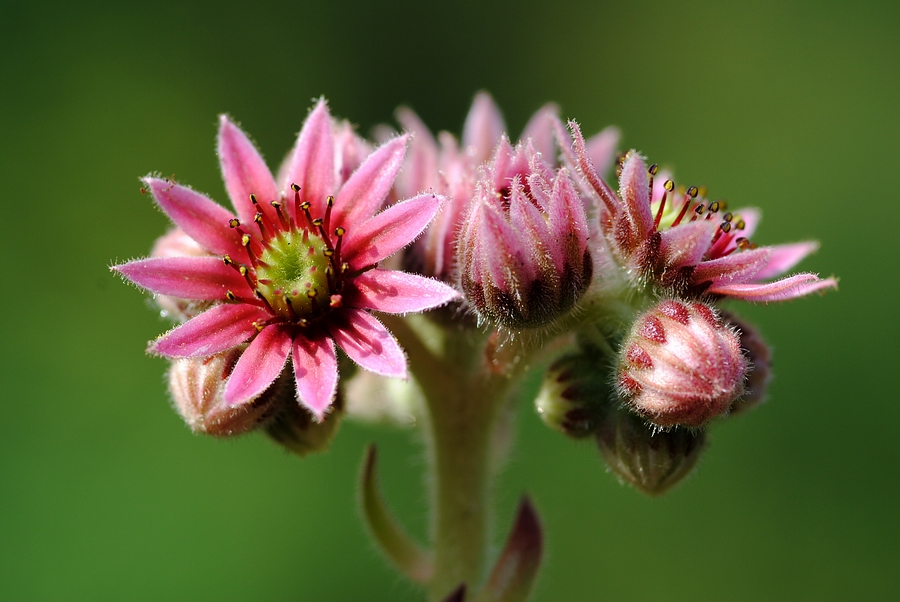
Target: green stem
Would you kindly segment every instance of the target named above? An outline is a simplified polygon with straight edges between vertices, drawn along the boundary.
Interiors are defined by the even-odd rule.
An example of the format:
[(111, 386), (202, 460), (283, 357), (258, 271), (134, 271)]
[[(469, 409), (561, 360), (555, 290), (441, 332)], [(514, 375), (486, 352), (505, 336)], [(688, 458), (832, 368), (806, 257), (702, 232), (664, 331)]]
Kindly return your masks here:
[[(478, 587), (487, 572), (487, 553), (492, 524), (491, 495), (496, 437), (512, 413), (503, 411), (516, 377), (527, 364), (524, 351), (517, 343), (510, 343), (498, 352), (483, 334), (466, 331), (448, 333), (429, 330), (427, 325), (397, 318), (388, 318), (389, 327), (407, 351), (411, 370), (426, 397), (427, 415), (425, 433), (429, 454), (431, 497), (431, 545), (435, 570), (427, 584), (428, 600), (441, 602), (464, 582), (470, 592)], [(427, 344), (420, 333), (433, 337)]]

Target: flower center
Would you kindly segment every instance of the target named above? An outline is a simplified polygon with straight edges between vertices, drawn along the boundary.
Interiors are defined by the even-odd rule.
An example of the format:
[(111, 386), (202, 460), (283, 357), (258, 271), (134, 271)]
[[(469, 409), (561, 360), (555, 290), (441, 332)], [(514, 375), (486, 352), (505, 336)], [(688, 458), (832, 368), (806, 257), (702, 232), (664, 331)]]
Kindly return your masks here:
[[(333, 197), (327, 197), (324, 217), (313, 219), (310, 213), (311, 203), (300, 201), (299, 188), (295, 183), (292, 188), (295, 194), (293, 216), (285, 213), (279, 200), (270, 202), (275, 215), (264, 213), (255, 196), (250, 194), (251, 201), (259, 208), (254, 219), (259, 231), (259, 236), (251, 236), (237, 218), (230, 220), (229, 226), (238, 230), (250, 264), (237, 263), (228, 255), (223, 257), (225, 264), (233, 267), (244, 277), (257, 299), (271, 311), (277, 321), (282, 320), (304, 326), (342, 304), (341, 292), (349, 272), (349, 265), (341, 260), (341, 248), (345, 229), (340, 226), (333, 230), (333, 236), (329, 235), (331, 212), (334, 201)], [(233, 302), (238, 298), (229, 290), (225, 297)]]
[(256, 272), (258, 285), (257, 289), (275, 312), (283, 317), (291, 319), (312, 317), (329, 307), (330, 298), (333, 293), (332, 286), (336, 284), (329, 254), (333, 252), (322, 237), (305, 229), (280, 232), (269, 240), (258, 261)]

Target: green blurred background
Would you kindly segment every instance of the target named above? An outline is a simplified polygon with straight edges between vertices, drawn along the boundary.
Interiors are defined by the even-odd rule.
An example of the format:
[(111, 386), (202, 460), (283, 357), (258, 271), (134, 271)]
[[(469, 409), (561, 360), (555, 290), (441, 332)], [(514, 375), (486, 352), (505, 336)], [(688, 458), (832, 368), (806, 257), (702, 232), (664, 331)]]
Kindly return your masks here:
[(144, 356), (144, 344), (166, 327), (140, 294), (108, 274), (108, 264), (143, 255), (168, 222), (139, 191), (138, 177), (158, 170), (226, 202), (214, 150), (217, 113), (228, 112), (240, 121), (274, 165), (289, 148), (314, 98), (325, 94), (335, 114), (356, 122), (362, 132), (390, 119), (397, 104), (411, 105), (431, 127), (459, 132), (471, 98), (480, 88), (492, 91), (515, 135), (538, 106), (552, 99), (591, 133), (612, 122), (624, 130), (623, 144), (675, 168), (680, 181), (707, 184), (713, 196), (764, 208), (761, 244), (818, 237), (823, 249), (800, 267), (842, 277), (840, 292), (779, 305), (737, 307), (758, 325), (775, 350), (776, 377), (767, 406), (713, 428), (712, 444), (696, 475), (665, 498), (648, 501), (607, 474), (592, 445), (574, 445), (542, 427), (531, 408), (523, 404), (514, 454), (498, 485), (499, 531), (506, 532), (517, 496), (528, 491), (544, 519), (548, 550), (534, 600), (887, 600), (898, 591), (898, 470), (900, 466), (896, 233), (892, 235), (900, 128), (900, 15), (895, 2), (763, 2), (756, 3), (584, 2), (329, 3), (275, 2), (19, 3), (0, 4), (0, 186), (3, 206), (2, 419), (0, 423), (0, 598), (12, 600), (231, 600), (374, 601), (419, 599), (416, 591), (393, 574), (367, 541), (356, 510), (354, 482), (366, 443), (380, 443), (386, 496), (417, 534), (425, 531), (423, 456), (414, 435), (346, 423), (329, 454), (298, 461), (259, 435), (223, 442), (192, 436), (167, 404), (162, 361)]

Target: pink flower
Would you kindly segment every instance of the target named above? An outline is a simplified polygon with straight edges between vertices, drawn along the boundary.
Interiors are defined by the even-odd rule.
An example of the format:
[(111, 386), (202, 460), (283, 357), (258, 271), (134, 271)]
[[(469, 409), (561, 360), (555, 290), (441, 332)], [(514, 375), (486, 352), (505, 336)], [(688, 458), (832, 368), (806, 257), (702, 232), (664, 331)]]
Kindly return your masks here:
[(422, 194), (379, 211), (403, 162), (408, 137), (396, 137), (366, 156), (369, 148), (344, 126), (334, 124), (324, 101), (319, 101), (306, 120), (296, 144), (276, 180), (247, 136), (225, 116), (221, 118), (218, 146), (224, 180), (237, 215), (187, 187), (153, 177), (144, 180), (159, 206), (185, 234), (207, 251), (210, 256), (162, 256), (129, 262), (113, 268), (129, 280), (155, 293), (181, 299), (212, 303), (211, 307), (153, 341), (149, 351), (171, 358), (206, 357), (249, 342), (228, 378), (223, 395), (226, 404), (246, 404), (259, 396), (274, 382), (291, 357), (298, 401), (321, 421), (335, 396), (338, 374), (335, 343), (360, 366), (383, 376), (406, 377), (406, 357), (395, 339), (370, 312), (402, 313), (422, 311), (446, 303), (459, 295), (448, 286), (428, 278), (380, 268), (377, 264), (416, 239), (436, 214), (442, 200), (433, 194)]
[(498, 146), (493, 159), (484, 169), (459, 239), (461, 284), (467, 299), (483, 317), (509, 327), (534, 327), (546, 324), (571, 309), (590, 283), (593, 269), (591, 254), (588, 248), (589, 230), (582, 200), (566, 168), (553, 169), (534, 148), (533, 140), (519, 144), (514, 150), (505, 136)]
[(781, 301), (838, 286), (835, 278), (820, 279), (816, 274), (802, 273), (770, 282), (764, 281), (785, 273), (819, 247), (814, 241), (763, 247), (758, 247), (750, 240), (761, 217), (757, 209), (728, 212), (723, 201), (709, 202), (696, 186), (678, 191), (671, 179), (655, 178), (657, 171), (656, 165), (648, 167), (636, 150), (626, 154), (619, 167), (619, 194), (614, 193), (599, 176), (590, 159), (589, 153), (577, 124), (570, 121), (578, 163), (588, 183), (600, 200), (600, 226), (618, 257), (636, 280), (654, 284), (675, 295), (699, 298), (733, 297), (751, 301)]

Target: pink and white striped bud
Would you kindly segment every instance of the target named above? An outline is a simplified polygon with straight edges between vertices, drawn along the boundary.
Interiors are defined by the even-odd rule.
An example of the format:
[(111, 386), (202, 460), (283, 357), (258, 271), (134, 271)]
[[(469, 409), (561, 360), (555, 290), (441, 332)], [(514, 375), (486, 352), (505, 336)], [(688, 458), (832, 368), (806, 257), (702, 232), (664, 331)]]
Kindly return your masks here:
[[(185, 358), (173, 360), (168, 373), (169, 387), (175, 408), (194, 432), (219, 437), (227, 437), (248, 432), (265, 422), (279, 411), (281, 398), (274, 390), (278, 383), (252, 401), (238, 404), (227, 404), (224, 399), (225, 384), (242, 352), (239, 347), (208, 357)], [(293, 397), (288, 396), (293, 405), (297, 405)]]
[(618, 386), (620, 394), (632, 409), (656, 426), (665, 428), (676, 426), (698, 427), (729, 411), (732, 404), (742, 393), (748, 363), (742, 351), (738, 334), (721, 320), (712, 308), (702, 303), (666, 300), (638, 317), (623, 345), (618, 368)]
[(531, 141), (518, 144), (514, 150), (504, 137), (499, 145), (492, 161), (485, 167), (477, 184), (471, 208), (461, 231), (458, 248), (462, 287), (467, 299), (483, 318), (500, 325), (513, 328), (530, 328), (545, 325), (569, 311), (590, 283), (593, 269), (590, 251), (587, 244), (589, 231), (582, 200), (566, 168), (554, 170), (535, 149)]

